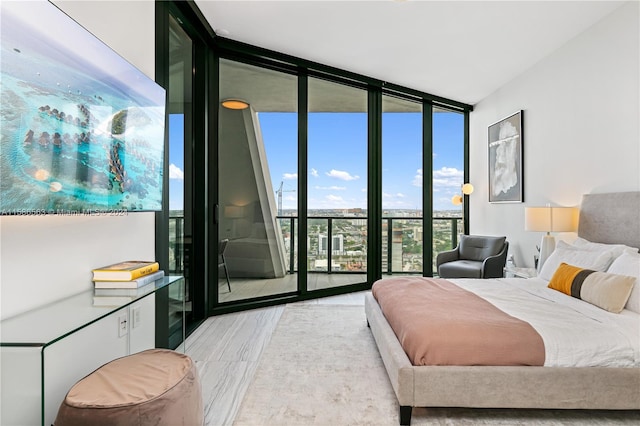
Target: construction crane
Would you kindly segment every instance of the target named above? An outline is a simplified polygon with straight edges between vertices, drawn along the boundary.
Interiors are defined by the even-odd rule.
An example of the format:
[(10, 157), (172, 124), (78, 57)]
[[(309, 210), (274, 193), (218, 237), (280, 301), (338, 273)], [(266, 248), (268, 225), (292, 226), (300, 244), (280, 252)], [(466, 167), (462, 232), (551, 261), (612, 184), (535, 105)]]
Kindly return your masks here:
[(285, 192), (295, 192), (295, 190), (284, 190), (283, 187), (283, 181), (281, 181), (280, 185), (276, 192), (278, 196), (278, 216), (282, 216), (282, 193)]

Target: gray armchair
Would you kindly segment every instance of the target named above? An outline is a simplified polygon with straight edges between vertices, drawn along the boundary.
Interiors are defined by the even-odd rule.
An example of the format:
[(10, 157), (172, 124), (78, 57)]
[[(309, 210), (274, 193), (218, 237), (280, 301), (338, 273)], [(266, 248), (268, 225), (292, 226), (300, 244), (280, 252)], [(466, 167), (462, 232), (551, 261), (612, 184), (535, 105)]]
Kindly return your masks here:
[(466, 235), (462, 235), (458, 245), (455, 249), (438, 253), (436, 260), (438, 275), (442, 278), (496, 278), (503, 277), (503, 269), (506, 263), (507, 252), (509, 244), (505, 237)]

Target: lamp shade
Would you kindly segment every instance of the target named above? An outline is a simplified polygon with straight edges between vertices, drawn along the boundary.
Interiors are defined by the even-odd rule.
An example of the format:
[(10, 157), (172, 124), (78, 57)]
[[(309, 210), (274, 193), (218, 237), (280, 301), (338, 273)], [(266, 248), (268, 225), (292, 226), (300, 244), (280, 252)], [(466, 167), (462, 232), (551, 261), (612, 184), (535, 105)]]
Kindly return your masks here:
[(462, 187), (461, 189), (463, 194), (468, 195), (470, 195), (474, 190), (474, 186), (470, 183), (465, 183)]
[(224, 213), (225, 217), (235, 219), (244, 217), (244, 207), (240, 206), (233, 205), (229, 205), (224, 207)]
[(573, 232), (577, 230), (578, 220), (578, 209), (571, 207), (527, 207), (525, 210), (525, 230), (536, 232)]
[(577, 231), (578, 227), (578, 209), (570, 207), (552, 207), (552, 215), (551, 232), (573, 232)]
[(525, 231), (542, 232), (549, 232), (551, 227), (551, 213), (550, 207), (526, 207), (525, 210)]

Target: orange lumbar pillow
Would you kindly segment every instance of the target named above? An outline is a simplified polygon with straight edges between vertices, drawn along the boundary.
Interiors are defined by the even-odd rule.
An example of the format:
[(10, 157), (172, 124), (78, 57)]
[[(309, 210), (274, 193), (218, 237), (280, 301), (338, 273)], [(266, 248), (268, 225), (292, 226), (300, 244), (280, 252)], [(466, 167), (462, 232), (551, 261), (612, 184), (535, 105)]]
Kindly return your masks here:
[(592, 304), (613, 313), (618, 313), (622, 311), (630, 295), (636, 279), (633, 277), (590, 270), (581, 268), (565, 263), (561, 263), (557, 269), (549, 282), (548, 287)]

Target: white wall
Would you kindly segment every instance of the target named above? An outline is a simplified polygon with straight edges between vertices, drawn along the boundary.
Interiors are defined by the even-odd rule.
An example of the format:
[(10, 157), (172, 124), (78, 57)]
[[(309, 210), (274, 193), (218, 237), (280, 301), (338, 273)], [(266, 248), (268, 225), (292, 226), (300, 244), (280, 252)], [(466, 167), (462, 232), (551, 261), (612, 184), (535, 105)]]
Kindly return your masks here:
[[(582, 193), (640, 191), (640, 52), (639, 2), (629, 2), (575, 38), (517, 78), (477, 104), (470, 118), (470, 179), (476, 190), (470, 198), (470, 231), (475, 234), (506, 235), (518, 266), (532, 266), (535, 245), (540, 243), (542, 233), (524, 232), (524, 206), (543, 206), (548, 203), (559, 206), (579, 206)], [(488, 202), (488, 165), (487, 126), (520, 109), (524, 110), (524, 203), (492, 204)], [(555, 236), (567, 240), (575, 239), (576, 233)]]
[[(126, 259), (155, 259), (155, 225), (153, 213), (131, 213), (126, 216), (82, 217), (49, 216), (37, 217), (0, 216), (0, 318), (5, 318), (29, 309), (92, 287), (90, 269)], [(154, 2), (150, 0), (140, 1), (54, 1), (58, 6), (82, 25), (153, 79), (155, 66), (154, 19)]]

